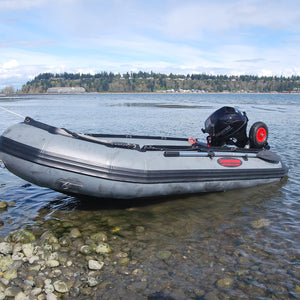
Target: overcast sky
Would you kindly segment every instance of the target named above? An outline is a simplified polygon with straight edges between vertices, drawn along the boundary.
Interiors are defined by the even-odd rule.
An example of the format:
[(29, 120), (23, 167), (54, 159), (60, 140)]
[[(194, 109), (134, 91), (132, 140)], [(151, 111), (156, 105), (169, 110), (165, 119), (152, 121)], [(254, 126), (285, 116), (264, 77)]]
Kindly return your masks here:
[(121, 73), (140, 71), (182, 74), (200, 73), (238, 75), (244, 74), (289, 76), (300, 75), (300, 0), (135, 0), (0, 0), (0, 89), (9, 84), (19, 88), (39, 73), (46, 72), (60, 73), (65, 72), (97, 73), (103, 71)]

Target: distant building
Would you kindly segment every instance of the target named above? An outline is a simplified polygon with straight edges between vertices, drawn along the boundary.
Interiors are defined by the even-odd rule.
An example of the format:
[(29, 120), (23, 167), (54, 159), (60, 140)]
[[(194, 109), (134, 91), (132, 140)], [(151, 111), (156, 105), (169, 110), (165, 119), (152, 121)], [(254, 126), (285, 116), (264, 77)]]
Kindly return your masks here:
[(85, 88), (81, 87), (52, 87), (47, 89), (47, 93), (64, 94), (70, 94), (85, 93)]

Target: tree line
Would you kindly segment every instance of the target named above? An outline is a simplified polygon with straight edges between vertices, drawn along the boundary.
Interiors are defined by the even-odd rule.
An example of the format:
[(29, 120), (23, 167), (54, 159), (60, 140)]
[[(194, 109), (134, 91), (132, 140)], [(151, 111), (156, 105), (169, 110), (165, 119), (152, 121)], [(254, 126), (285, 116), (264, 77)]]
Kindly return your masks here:
[(95, 74), (69, 73), (53, 74), (55, 73), (44, 73), (37, 75), (34, 79), (27, 82), (21, 89), (21, 93), (47, 93), (48, 88), (59, 87), (83, 87), (86, 92), (117, 92), (121, 93), (132, 92), (219, 92), (255, 92), (265, 93), (270, 92), (287, 93), (300, 93), (300, 76), (282, 77), (284, 76), (268, 76), (242, 75), (238, 76), (198, 74), (185, 75), (177, 74), (165, 74), (150, 72), (128, 72), (124, 74), (115, 74), (111, 72), (102, 72)]

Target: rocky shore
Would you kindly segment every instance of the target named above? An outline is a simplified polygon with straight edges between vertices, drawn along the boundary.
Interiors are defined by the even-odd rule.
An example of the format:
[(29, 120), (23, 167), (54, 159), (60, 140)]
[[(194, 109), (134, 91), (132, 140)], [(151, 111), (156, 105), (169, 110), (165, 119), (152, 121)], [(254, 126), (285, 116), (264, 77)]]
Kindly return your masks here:
[[(79, 207), (75, 210), (61, 208), (55, 211), (54, 205), (61, 205), (55, 201), (49, 208), (42, 209), (32, 222), (0, 239), (0, 299), (47, 299), (128, 299), (139, 300), (234, 299), (300, 299), (300, 253), (297, 245), (298, 237), (297, 232), (285, 227), (285, 233), (289, 238), (289, 243), (280, 243), (281, 239), (274, 235), (283, 219), (277, 217), (276, 222), (268, 217), (247, 216), (248, 214), (239, 215), (245, 226), (240, 226), (240, 222), (230, 217), (226, 218), (215, 209), (202, 208), (204, 204), (195, 212), (199, 198), (191, 198), (189, 203), (190, 211), (187, 218), (182, 218), (180, 211), (185, 202), (165, 202), (147, 207), (131, 207), (120, 209), (96, 209), (92, 206)], [(219, 195), (220, 206), (227, 215), (231, 216), (224, 206), (223, 195)], [(207, 195), (207, 199), (213, 198), (215, 207), (218, 195)], [(13, 203), (8, 203), (8, 212), (13, 213)], [(3, 218), (5, 228), (8, 224), (7, 220), (13, 220), (13, 215), (8, 219)], [(0, 204), (6, 207), (4, 200)]]
[[(87, 238), (81, 239), (81, 234), (79, 230), (74, 228), (70, 232), (68, 236), (64, 236), (59, 239), (50, 231), (44, 232), (38, 240), (33, 233), (27, 230), (23, 230), (13, 233), (4, 240), (1, 237), (0, 250), (0, 299), (4, 299), (7, 297), (13, 297), (16, 299), (55, 299), (63, 297), (67, 298), (72, 297), (77, 298), (81, 295), (91, 296), (94, 288), (101, 282), (99, 278), (101, 270), (110, 259), (111, 248), (107, 242), (107, 235), (103, 232), (99, 232)], [(128, 259), (126, 253), (120, 253), (119, 256), (120, 263), (126, 263)]]

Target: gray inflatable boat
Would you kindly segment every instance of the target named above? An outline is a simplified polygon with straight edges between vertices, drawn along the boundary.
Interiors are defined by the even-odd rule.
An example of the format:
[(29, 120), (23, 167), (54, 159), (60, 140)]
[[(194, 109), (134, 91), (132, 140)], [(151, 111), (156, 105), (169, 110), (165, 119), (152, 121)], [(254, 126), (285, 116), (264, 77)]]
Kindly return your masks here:
[(243, 188), (279, 181), (287, 174), (287, 169), (277, 154), (263, 148), (241, 148), (233, 145), (218, 147), (201, 143), (185, 138), (90, 134), (79, 134), (63, 129), (50, 126), (27, 117), (24, 121), (8, 128), (0, 138), (0, 158), (9, 171), (29, 182), (67, 194), (78, 194), (104, 198), (134, 198), (178, 194), (198, 193)]

